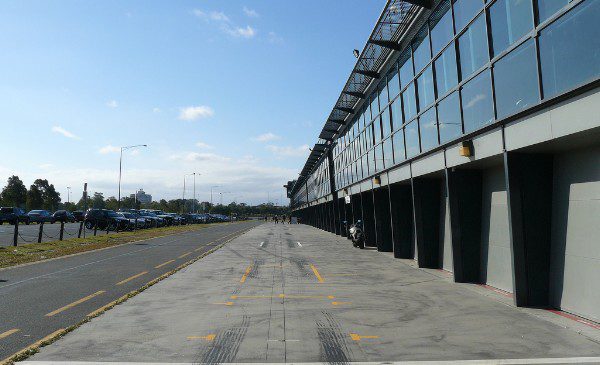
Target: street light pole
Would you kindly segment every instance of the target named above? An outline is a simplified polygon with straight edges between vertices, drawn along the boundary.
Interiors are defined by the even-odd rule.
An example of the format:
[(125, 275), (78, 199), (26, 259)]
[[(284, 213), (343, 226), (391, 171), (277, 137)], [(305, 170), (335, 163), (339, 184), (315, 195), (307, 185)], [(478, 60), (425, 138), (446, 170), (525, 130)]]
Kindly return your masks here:
[(120, 208), (121, 200), (121, 189), (122, 169), (122, 165), (123, 151), (129, 149), (139, 147), (148, 147), (146, 146), (148, 145), (144, 144), (142, 145), (138, 145), (124, 146), (120, 148), (120, 155), (119, 170), (118, 191), (118, 208)]
[(213, 205), (213, 188), (219, 187), (221, 186), (211, 186), (211, 199), (210, 204), (211, 202), (211, 209)]
[(68, 186), (67, 188), (68, 194), (67, 203), (70, 203), (70, 197), (71, 187)]

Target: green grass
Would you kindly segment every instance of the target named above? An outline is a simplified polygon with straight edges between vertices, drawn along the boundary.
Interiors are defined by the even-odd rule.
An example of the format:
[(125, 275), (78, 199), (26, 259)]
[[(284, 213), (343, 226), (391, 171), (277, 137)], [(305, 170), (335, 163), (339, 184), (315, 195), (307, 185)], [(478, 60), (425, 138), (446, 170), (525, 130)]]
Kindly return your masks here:
[(112, 234), (93, 237), (68, 239), (61, 241), (55, 241), (43, 243), (37, 243), (27, 244), (16, 246), (0, 247), (0, 268), (2, 268), (54, 258), (109, 247), (120, 245), (137, 241), (186, 232), (201, 230), (215, 224), (204, 224), (202, 225), (190, 225), (166, 227), (142, 230), (130, 232), (123, 232)]

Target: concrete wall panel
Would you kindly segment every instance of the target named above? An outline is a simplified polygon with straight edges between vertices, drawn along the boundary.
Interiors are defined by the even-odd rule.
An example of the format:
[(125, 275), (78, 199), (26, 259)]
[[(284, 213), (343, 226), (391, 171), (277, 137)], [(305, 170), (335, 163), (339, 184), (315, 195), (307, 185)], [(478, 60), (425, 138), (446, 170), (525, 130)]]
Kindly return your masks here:
[(440, 236), (442, 240), (442, 248), (443, 250), (440, 256), (442, 259), (441, 266), (444, 270), (448, 271), (453, 272), (452, 242), (451, 233), (450, 211), (448, 193), (445, 185), (445, 181), (443, 181), (442, 192), (442, 202), (440, 215), (441, 223), (441, 229)]
[(410, 165), (405, 165), (388, 172), (388, 180), (389, 184), (390, 184), (398, 182), (408, 182), (408, 181), (411, 177)]
[(445, 168), (444, 153), (445, 152), (441, 151), (425, 157), (416, 161), (412, 162), (412, 173), (413, 177), (416, 177), (431, 173), (431, 172), (440, 171)]
[(474, 155), (473, 157), (466, 157), (460, 156), (459, 151), (460, 144), (453, 145), (446, 150), (446, 163), (448, 167), (458, 166), (466, 163), (501, 154), (503, 152), (502, 133), (501, 129), (495, 129), (473, 139)]

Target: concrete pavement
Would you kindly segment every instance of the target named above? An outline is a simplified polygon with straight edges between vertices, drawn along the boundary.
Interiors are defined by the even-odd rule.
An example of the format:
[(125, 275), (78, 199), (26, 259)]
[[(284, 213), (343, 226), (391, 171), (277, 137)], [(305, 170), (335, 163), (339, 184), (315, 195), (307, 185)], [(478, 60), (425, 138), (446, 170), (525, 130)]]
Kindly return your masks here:
[[(600, 361), (600, 337), (594, 328), (589, 336), (578, 333), (579, 323), (562, 324), (564, 319), (546, 311), (517, 308), (496, 292), (466, 284), (455, 284), (443, 273), (415, 268), (412, 262), (374, 251), (353, 249), (346, 239), (303, 225), (277, 225), (270, 223), (258, 227), (231, 242), (219, 250), (79, 328), (53, 344), (44, 348), (29, 360), (37, 365), (48, 361), (188, 363), (271, 362), (277, 363), (310, 362), (338, 363), (428, 360), (453, 361), (503, 359), (526, 359), (535, 363), (550, 362), (568, 363), (586, 361), (591, 364)], [(513, 360), (505, 363), (522, 363), (526, 360)]]

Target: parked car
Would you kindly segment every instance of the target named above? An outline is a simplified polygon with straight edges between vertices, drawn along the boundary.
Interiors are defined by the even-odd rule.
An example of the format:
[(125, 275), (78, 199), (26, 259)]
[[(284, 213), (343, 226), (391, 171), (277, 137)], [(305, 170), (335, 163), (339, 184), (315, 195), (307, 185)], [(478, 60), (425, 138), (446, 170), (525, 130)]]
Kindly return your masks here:
[(56, 220), (50, 212), (46, 210), (31, 210), (27, 215), (29, 216), (30, 222), (40, 223), (44, 222), (45, 223), (52, 223), (52, 224), (56, 222)]
[(73, 211), (72, 213), (77, 223), (78, 222), (83, 222), (85, 217), (85, 212), (81, 210), (75, 210), (77, 211)]
[(72, 213), (65, 210), (57, 210), (53, 215), (53, 219), (54, 217), (55, 221), (62, 222), (69, 222), (74, 223), (76, 220), (73, 214)]
[(147, 228), (145, 219), (134, 213), (128, 212), (117, 212), (117, 216), (118, 215), (126, 219), (128, 219), (130, 225), (130, 229), (136, 228), (140, 229), (141, 228)]
[(157, 216), (154, 212), (145, 210), (140, 210), (138, 214), (146, 220), (146, 221), (150, 222), (150, 227), (161, 227), (165, 225), (166, 223), (164, 219)]
[(0, 224), (6, 222), (10, 224), (14, 224), (17, 222), (23, 222), (28, 225), (30, 223), (30, 219), (23, 209), (16, 207), (0, 207)]
[(171, 224), (174, 225), (181, 225), (186, 224), (186, 219), (185, 217), (175, 213), (165, 213), (162, 215), (169, 217), (171, 220)]
[(161, 210), (141, 210), (147, 212), (152, 213), (158, 217), (159, 218), (163, 219), (164, 223), (164, 225), (170, 226), (176, 224), (177, 224), (176, 221), (175, 217), (172, 216), (165, 212)]
[(89, 229), (93, 229), (96, 225), (99, 230), (125, 230), (129, 228), (129, 220), (120, 216), (115, 212), (111, 210), (101, 209), (90, 209), (86, 212), (85, 221), (85, 226)]

